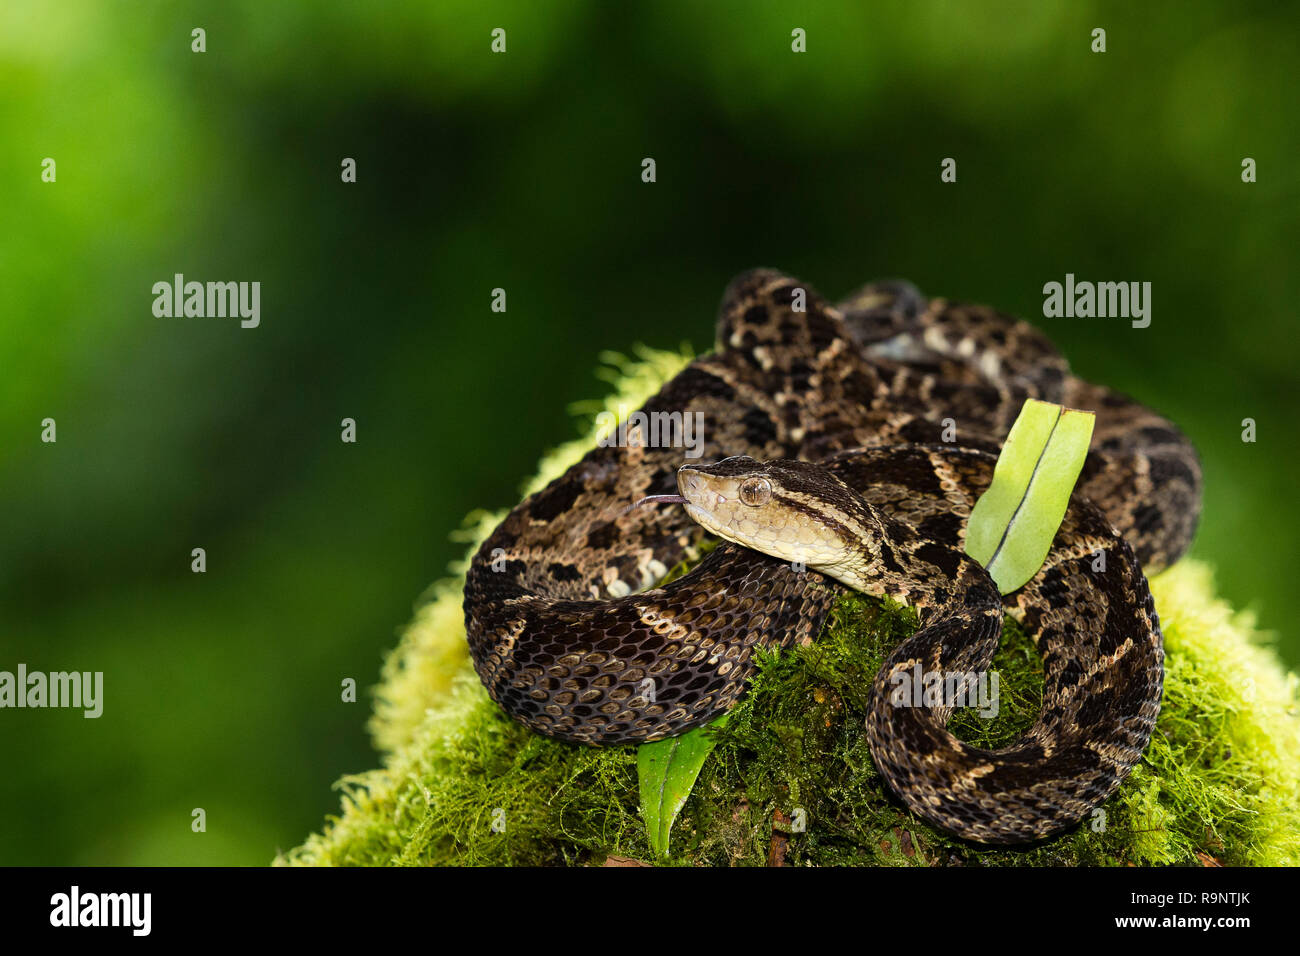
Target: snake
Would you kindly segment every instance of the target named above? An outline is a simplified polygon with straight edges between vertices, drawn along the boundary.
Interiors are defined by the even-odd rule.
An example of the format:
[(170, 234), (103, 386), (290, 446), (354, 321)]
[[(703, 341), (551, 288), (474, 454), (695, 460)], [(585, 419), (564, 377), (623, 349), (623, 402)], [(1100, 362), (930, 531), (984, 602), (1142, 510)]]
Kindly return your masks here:
[[(688, 363), (641, 406), (642, 418), (617, 441), (602, 441), (554, 480), (513, 507), (481, 544), (467, 567), (463, 605), (470, 656), (487, 693), (506, 714), (542, 735), (593, 746), (640, 744), (679, 735), (730, 711), (751, 684), (761, 654), (817, 642), (838, 600), (854, 591), (914, 607), (918, 628), (889, 652), (869, 691), (863, 731), (876, 769), (902, 805), (940, 830), (977, 844), (1018, 844), (1044, 839), (1076, 825), (1115, 792), (1146, 750), (1161, 706), (1164, 644), (1147, 577), (1176, 561), (1190, 545), (1200, 512), (1202, 470), (1193, 445), (1176, 425), (1123, 394), (1078, 378), (1046, 335), (1031, 324), (989, 307), (927, 297), (905, 280), (870, 282), (834, 306), (806, 283), (776, 270), (756, 268), (729, 282), (717, 312), (715, 348)], [(998, 451), (1028, 398), (1092, 410), (1096, 417), (1087, 457), (1047, 556), (1031, 581), (1006, 596), (963, 548), (970, 511), (992, 481)], [(997, 651), (1005, 615), (1019, 622), (1043, 658), (1042, 706), (1032, 726), (1008, 745), (991, 750), (963, 742), (946, 729), (958, 698), (942, 693), (917, 700), (897, 692), (905, 675), (982, 675)], [(652, 424), (686, 420), (700, 422), (697, 442)], [(691, 569), (661, 584), (673, 567)]]

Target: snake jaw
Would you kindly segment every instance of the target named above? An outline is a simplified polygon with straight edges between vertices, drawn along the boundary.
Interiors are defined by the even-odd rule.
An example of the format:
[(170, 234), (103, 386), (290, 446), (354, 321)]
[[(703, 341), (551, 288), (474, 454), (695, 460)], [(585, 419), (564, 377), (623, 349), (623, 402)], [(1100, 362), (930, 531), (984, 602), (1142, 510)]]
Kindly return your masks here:
[(745, 485), (757, 477), (766, 479), (771, 462), (759, 462), (747, 457), (736, 457), (711, 465), (685, 465), (679, 469), (677, 479), (679, 492), (686, 501), (685, 508), (689, 516), (706, 530), (726, 540), (786, 561), (803, 560), (803, 547), (798, 533), (790, 526), (790, 516), (769, 494), (759, 503), (745, 499)]
[[(728, 541), (825, 574), (856, 590), (874, 593), (871, 563), (865, 544), (878, 536), (877, 516), (861, 497), (827, 472), (808, 462), (779, 460), (761, 461), (739, 456), (710, 465), (683, 465), (678, 472), (678, 487), (689, 516), (708, 531)], [(761, 480), (763, 493), (755, 500), (745, 496), (746, 487)]]
[(709, 510), (716, 510), (734, 498), (723, 494), (719, 489), (716, 478), (711, 484), (711, 479), (690, 466), (683, 466), (678, 472), (677, 481), (680, 494), (686, 504)]
[(734, 540), (727, 532), (719, 513), (728, 501), (735, 500), (721, 492), (718, 487), (720, 479), (700, 473), (694, 466), (682, 466), (677, 473), (678, 488), (688, 514), (706, 529), (729, 540)]

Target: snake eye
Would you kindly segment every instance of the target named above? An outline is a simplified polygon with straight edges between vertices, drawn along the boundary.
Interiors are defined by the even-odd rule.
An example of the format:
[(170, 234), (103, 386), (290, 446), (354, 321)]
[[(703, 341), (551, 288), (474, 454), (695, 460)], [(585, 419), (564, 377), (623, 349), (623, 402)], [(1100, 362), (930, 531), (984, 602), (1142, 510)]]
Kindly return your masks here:
[(743, 504), (750, 506), (758, 506), (767, 502), (771, 495), (771, 484), (766, 478), (755, 477), (747, 479), (740, 485), (739, 496)]

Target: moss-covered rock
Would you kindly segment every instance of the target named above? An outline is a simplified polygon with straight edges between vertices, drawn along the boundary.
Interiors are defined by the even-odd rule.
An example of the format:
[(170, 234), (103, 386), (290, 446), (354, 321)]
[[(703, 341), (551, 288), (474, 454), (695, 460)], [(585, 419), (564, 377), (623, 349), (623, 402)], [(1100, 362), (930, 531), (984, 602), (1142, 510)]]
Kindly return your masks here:
[[(1163, 706), (1151, 746), (1122, 789), (1083, 825), (1055, 839), (1025, 848), (986, 850), (954, 840), (916, 819), (890, 796), (873, 766), (863, 732), (867, 690), (887, 651), (916, 626), (914, 613), (891, 603), (850, 596), (838, 604), (822, 641), (762, 661), (752, 690), (732, 713), (673, 830), (670, 862), (681, 864), (891, 865), (1296, 864), (1300, 855), (1300, 682), (1282, 668), (1247, 614), (1237, 614), (1215, 597), (1208, 567), (1186, 560), (1150, 582), (1165, 631), (1166, 676)], [(301, 865), (568, 864), (604, 863), (610, 856), (652, 859), (639, 811), (635, 748), (585, 748), (542, 738), (510, 720), (488, 699), (467, 661), (458, 574), (436, 585), (385, 665), (371, 729), (384, 758), (382, 768), (344, 778), (341, 814), (276, 862)], [(965, 739), (991, 747), (1010, 740), (1032, 723), (1041, 699), (1042, 666), (1030, 640), (1010, 621), (993, 667), (1001, 677), (999, 714), (990, 721), (959, 712), (952, 729)], [(615, 387), (605, 406), (636, 405), (688, 360), (688, 355), (644, 350), (635, 362), (610, 356)], [(529, 490), (545, 483), (579, 457), (595, 438), (589, 435), (547, 455)], [(500, 517), (496, 514), (472, 515), (463, 534), (472, 549)]]

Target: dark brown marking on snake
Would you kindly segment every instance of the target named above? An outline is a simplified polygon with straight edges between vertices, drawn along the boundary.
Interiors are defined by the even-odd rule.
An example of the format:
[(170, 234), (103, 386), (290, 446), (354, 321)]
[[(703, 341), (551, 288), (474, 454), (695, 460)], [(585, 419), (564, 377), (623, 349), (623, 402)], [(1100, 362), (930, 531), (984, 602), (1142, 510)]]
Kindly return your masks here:
[(533, 521), (548, 522), (571, 509), (579, 496), (583, 493), (584, 487), (580, 484), (572, 483), (568, 485), (549, 485), (544, 493), (538, 495), (529, 507), (528, 514)]

